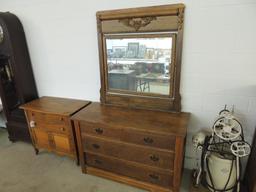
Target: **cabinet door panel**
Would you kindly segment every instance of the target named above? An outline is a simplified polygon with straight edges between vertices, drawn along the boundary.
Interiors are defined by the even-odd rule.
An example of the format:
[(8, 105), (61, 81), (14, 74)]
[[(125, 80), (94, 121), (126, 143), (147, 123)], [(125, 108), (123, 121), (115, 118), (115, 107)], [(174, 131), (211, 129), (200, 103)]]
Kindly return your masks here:
[(49, 138), (48, 133), (39, 129), (33, 129), (33, 131), (35, 139), (36, 145), (39, 147), (45, 148), (49, 149), (50, 147)]
[(69, 153), (71, 152), (70, 141), (68, 137), (67, 136), (57, 135), (53, 135), (53, 138), (56, 150), (59, 151)]

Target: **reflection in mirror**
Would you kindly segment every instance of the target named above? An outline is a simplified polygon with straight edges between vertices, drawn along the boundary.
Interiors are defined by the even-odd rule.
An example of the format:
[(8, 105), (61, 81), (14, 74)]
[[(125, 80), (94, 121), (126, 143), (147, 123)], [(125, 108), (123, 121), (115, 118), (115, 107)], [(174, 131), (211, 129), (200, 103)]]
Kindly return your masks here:
[(151, 94), (170, 95), (170, 74), (169, 72), (171, 68), (172, 58), (172, 47), (173, 35), (169, 34), (147, 35), (140, 34), (135, 36), (131, 35), (110, 35), (106, 37), (107, 60), (108, 76), (108, 86), (109, 90), (116, 90), (144, 94), (144, 93)]

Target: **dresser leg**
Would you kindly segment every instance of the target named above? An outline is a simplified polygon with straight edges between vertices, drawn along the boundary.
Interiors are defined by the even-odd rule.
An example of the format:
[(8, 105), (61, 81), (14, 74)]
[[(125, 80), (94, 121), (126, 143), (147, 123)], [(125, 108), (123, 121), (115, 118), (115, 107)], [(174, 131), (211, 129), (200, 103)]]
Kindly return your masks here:
[(10, 140), (13, 144), (14, 143), (17, 141), (15, 139), (10, 136), (7, 138), (9, 138), (9, 142)]
[(78, 157), (76, 160), (76, 165), (79, 166), (80, 164)]
[(87, 174), (87, 171), (85, 166), (82, 166), (82, 172), (85, 174)]
[(36, 156), (37, 155), (39, 154), (39, 150), (36, 148), (34, 148)]
[(8, 140), (11, 141), (13, 143), (17, 142), (16, 141), (11, 139)]

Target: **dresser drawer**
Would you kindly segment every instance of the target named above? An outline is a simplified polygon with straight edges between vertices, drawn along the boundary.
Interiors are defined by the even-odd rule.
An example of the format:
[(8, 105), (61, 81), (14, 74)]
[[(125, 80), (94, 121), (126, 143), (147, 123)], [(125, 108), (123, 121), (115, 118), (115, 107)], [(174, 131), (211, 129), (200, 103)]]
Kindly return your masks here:
[(89, 166), (112, 172), (118, 174), (140, 180), (141, 181), (147, 182), (165, 187), (171, 187), (173, 179), (172, 172), (164, 170), (153, 168), (145, 168), (144, 166), (140, 166), (132, 164), (128, 162), (103, 156), (89, 153), (86, 153), (86, 164)]
[(30, 124), (31, 128), (34, 128), (42, 129), (48, 131), (55, 132), (63, 134), (65, 134), (69, 132), (68, 126), (67, 128), (68, 123), (66, 118), (58, 115), (41, 113), (37, 112), (30, 111), (26, 114), (28, 115), (29, 123), (34, 122), (34, 127), (31, 126)]
[(106, 125), (103, 125), (105, 126), (99, 124), (89, 123), (81, 121), (80, 124), (80, 128), (82, 133), (88, 134), (90, 135), (101, 136), (110, 138), (120, 140), (121, 136), (121, 129), (113, 128)]
[(141, 131), (132, 129), (127, 129), (115, 128), (105, 125), (100, 125), (95, 123), (80, 122), (80, 124), (81, 132), (86, 134), (105, 137), (126, 142), (142, 145), (153, 147), (170, 150), (173, 151), (175, 150), (175, 136), (168, 136)]
[(123, 131), (123, 135), (122, 140), (126, 142), (129, 142), (142, 145), (159, 148), (165, 149), (173, 151), (175, 150), (175, 136), (167, 136), (156, 134), (149, 133), (131, 129), (126, 129)]
[(96, 137), (84, 135), (82, 135), (82, 137), (84, 148), (86, 152), (91, 152), (105, 155), (130, 161), (132, 161), (149, 165), (165, 169), (173, 170), (174, 158), (174, 153), (166, 151), (160, 150), (155, 149), (132, 144), (124, 143), (117, 141), (113, 141)]

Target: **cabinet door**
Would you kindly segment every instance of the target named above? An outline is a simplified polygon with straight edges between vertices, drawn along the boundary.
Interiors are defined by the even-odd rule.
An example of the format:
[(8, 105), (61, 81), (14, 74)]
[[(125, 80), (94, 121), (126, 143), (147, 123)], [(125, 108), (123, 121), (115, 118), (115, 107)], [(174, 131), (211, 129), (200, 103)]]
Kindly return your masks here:
[(31, 131), (34, 133), (34, 139), (35, 143), (38, 148), (43, 148), (50, 149), (50, 147), (49, 136), (47, 132), (40, 129), (36, 129), (36, 128)]
[(52, 135), (55, 148), (55, 150), (60, 152), (67, 153), (71, 153), (71, 151), (70, 140), (68, 136), (62, 135), (52, 134), (54, 135)]

